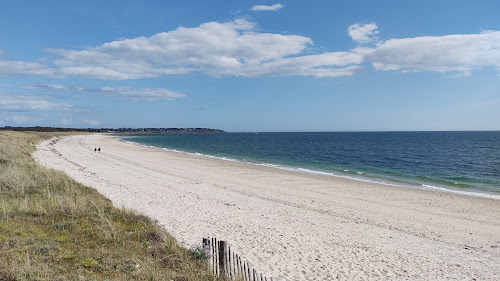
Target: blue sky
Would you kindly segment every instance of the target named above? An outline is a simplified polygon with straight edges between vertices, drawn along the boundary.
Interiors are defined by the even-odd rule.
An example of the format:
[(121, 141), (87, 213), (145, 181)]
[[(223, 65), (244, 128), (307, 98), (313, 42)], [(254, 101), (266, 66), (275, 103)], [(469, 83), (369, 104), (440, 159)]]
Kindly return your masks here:
[(2, 0), (0, 7), (0, 126), (50, 126), (83, 128), (154, 127), (205, 127), (236, 131), (361, 131), (396, 130), (500, 130), (500, 1), (233, 1), (40, 1)]

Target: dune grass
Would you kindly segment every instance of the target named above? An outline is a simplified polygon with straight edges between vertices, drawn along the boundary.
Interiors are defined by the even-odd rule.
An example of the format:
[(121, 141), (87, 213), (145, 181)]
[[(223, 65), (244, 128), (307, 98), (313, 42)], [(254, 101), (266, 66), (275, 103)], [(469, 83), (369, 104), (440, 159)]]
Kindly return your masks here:
[(209, 271), (205, 259), (201, 258), (179, 245), (174, 238), (160, 228), (148, 218), (130, 211), (113, 207), (110, 201), (91, 188), (81, 185), (61, 172), (46, 168), (35, 162), (31, 155), (39, 141), (63, 134), (59, 133), (29, 133), (0, 131), (0, 280), (195, 280), (218, 280)]

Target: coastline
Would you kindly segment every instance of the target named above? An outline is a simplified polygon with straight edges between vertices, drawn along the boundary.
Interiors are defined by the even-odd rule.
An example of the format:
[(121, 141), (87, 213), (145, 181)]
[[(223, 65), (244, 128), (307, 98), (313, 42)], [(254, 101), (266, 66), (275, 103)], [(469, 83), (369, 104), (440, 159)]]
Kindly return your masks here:
[[(279, 169), (149, 148), (117, 141), (114, 136), (92, 135), (88, 136), (74, 136), (61, 139), (52, 145), (48, 142), (41, 143), (35, 156), (39, 162), (51, 168), (62, 170), (75, 179), (98, 190), (116, 205), (135, 209), (158, 220), (181, 242), (188, 245), (200, 242), (202, 237), (209, 236), (228, 241), (236, 252), (241, 253), (256, 268), (277, 280), (304, 280), (355, 279), (399, 279), (403, 278), (434, 279), (455, 278), (495, 280), (500, 276), (497, 265), (500, 260), (500, 204), (498, 200), (418, 189), (413, 189)], [(96, 145), (103, 149), (100, 155), (92, 151)]]
[(296, 167), (270, 163), (262, 163), (246, 161), (223, 156), (217, 156), (195, 152), (191, 152), (174, 149), (164, 148), (139, 143), (129, 140), (129, 137), (125, 136), (117, 136), (116, 139), (123, 142), (147, 148), (168, 151), (168, 152), (184, 154), (199, 157), (204, 157), (226, 161), (266, 167), (271, 168), (300, 173), (310, 174), (333, 177), (363, 182), (392, 186), (402, 188), (421, 189), (436, 192), (452, 193), (461, 195), (470, 196), (500, 200), (500, 194), (481, 190), (463, 190), (449, 186), (445, 187), (437, 185), (432, 185), (428, 183), (413, 183), (399, 179), (384, 178), (366, 175), (364, 172), (357, 171), (343, 170), (346, 172), (350, 172), (352, 175), (324, 171), (300, 167)]

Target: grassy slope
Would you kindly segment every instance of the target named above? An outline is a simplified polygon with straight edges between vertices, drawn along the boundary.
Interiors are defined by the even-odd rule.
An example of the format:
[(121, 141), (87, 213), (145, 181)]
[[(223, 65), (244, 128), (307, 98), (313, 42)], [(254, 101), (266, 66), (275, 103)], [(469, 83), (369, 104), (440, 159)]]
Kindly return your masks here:
[(77, 183), (63, 173), (45, 168), (34, 161), (31, 155), (37, 142), (58, 135), (58, 133), (28, 133), (0, 131), (0, 280), (215, 280), (209, 271), (205, 260), (196, 258), (191, 252), (178, 245), (174, 238), (160, 230), (150, 219), (126, 210), (114, 208), (109, 201), (95, 190)]

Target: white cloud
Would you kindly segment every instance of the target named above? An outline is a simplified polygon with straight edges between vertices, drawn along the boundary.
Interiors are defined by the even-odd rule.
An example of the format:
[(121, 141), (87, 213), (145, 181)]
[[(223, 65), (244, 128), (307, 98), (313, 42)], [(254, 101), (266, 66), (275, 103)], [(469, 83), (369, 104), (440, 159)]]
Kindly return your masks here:
[[(0, 125), (4, 124), (4, 121), (2, 120), (0, 120)], [(1, 50), (0, 49), (0, 51), (1, 51)]]
[(33, 90), (47, 90), (63, 92), (81, 92), (85, 89), (83, 87), (73, 86), (69, 86), (58, 84), (33, 84), (31, 85), (26, 85), (22, 87), (22, 89)]
[[(273, 76), (285, 75), (304, 75), (325, 76), (323, 72), (332, 72), (343, 73), (343, 69), (353, 62), (343, 60), (345, 52), (318, 54), (329, 58), (327, 63), (319, 63), (324, 69), (315, 69), (319, 66), (314, 57), (304, 56), (303, 52), (313, 44), (312, 39), (302, 36), (255, 32), (256, 24), (242, 19), (238, 19), (232, 22), (223, 23), (213, 22), (206, 23), (194, 28), (181, 27), (169, 32), (159, 33), (150, 37), (144, 37), (115, 41), (84, 50), (68, 50), (60, 49), (51, 51), (60, 57), (54, 61), (63, 75), (80, 76), (104, 79), (134, 79), (197, 72), (202, 72), (215, 76), (221, 75), (250, 77), (257, 76), (264, 76), (271, 72)], [(332, 69), (339, 66), (338, 70)]]
[(48, 67), (44, 65), (37, 63), (18, 61), (0, 61), (0, 76), (23, 75), (29, 75), (51, 77), (55, 77), (54, 71)]
[(289, 75), (297, 75), (302, 76), (306, 75), (320, 77), (327, 77), (350, 76), (365, 69), (357, 64), (362, 63), (366, 54), (373, 51), (369, 48), (357, 48), (349, 52), (335, 52), (281, 59), (266, 63), (249, 67), (245, 71), (245, 76), (251, 77), (258, 76), (277, 76), (281, 75), (285, 72)]
[(270, 5), (272, 6), (266, 5), (255, 5), (250, 9), (253, 11), (276, 11), (284, 7), (284, 5), (277, 3), (279, 4)]
[(19, 93), (5, 92), (0, 92), (0, 110), (11, 111), (68, 111), (72, 110), (73, 106), (67, 103), (63, 103), (53, 102), (48, 99), (44, 97), (30, 94)]
[[(376, 71), (387, 71), (392, 70), (405, 72), (418, 71), (440, 72), (455, 77), (471, 75), (474, 70), (491, 66), (500, 71), (500, 31), (484, 31), (478, 34), (429, 36), (383, 40), (377, 37), (379, 33), (376, 23), (350, 25), (347, 31), (358, 47), (349, 50), (334, 52), (314, 52), (312, 39), (304, 36), (259, 32), (256, 23), (241, 18), (230, 22), (208, 22), (192, 28), (182, 27), (148, 37), (119, 40), (82, 50), (53, 49), (49, 51), (56, 55), (51, 62), (52, 68), (36, 63), (0, 61), (0, 75), (36, 75), (54, 77), (65, 77), (74, 76), (112, 80), (136, 79), (194, 73), (202, 73), (217, 77), (224, 76), (258, 77), (267, 76), (306, 76), (325, 77), (348, 76), (363, 70), (363, 66), (370, 62)], [(166, 89), (151, 88), (105, 87), (92, 89), (84, 87), (73, 87), (58, 85), (46, 85), (47, 90), (113, 96), (132, 101), (172, 100), (185, 97), (188, 95)], [(359, 46), (359, 44), (375, 43), (371, 48)]]
[(455, 76), (466, 76), (471, 75), (472, 70), (490, 66), (500, 67), (500, 31), (475, 34), (436, 36), (427, 36), (411, 38), (397, 39), (390, 39), (377, 46), (374, 51), (366, 58), (372, 62), (375, 69), (383, 71), (393, 70), (404, 71), (426, 71), (446, 73), (459, 73)]
[(73, 112), (81, 113), (85, 113), (93, 111), (91, 109), (83, 108), (77, 108), (79, 109), (74, 109)]
[(136, 101), (146, 101), (169, 100), (175, 100), (179, 98), (187, 97), (187, 95), (166, 89), (158, 88), (143, 88), (139, 89), (131, 87), (102, 87), (96, 92), (109, 96), (115, 96), (120, 97), (127, 100)]
[(362, 25), (358, 24), (354, 24), (348, 27), (348, 32), (349, 36), (353, 39), (354, 42), (359, 43), (369, 43), (375, 41), (377, 38), (374, 36), (379, 33), (377, 25), (375, 23), (371, 23), (369, 24)]
[(64, 119), (64, 118), (60, 120), (61, 124), (65, 125), (69, 125), (72, 124), (72, 119)]
[(91, 126), (99, 125), (103, 122), (96, 120), (83, 120), (83, 123), (87, 125), (93, 125)]
[(111, 87), (89, 88), (78, 86), (71, 86), (56, 84), (41, 84), (37, 85), (28, 85), (24, 87), (25, 89), (36, 90), (45, 90), (72, 93), (77, 93), (94, 94), (98, 95), (118, 97), (126, 100), (138, 102), (143, 101), (173, 100), (187, 97), (187, 95), (182, 93), (160, 88), (145, 88), (123, 87)]
[(31, 117), (25, 116), (13, 116), (12, 119), (13, 122), (19, 124), (33, 122), (39, 122), (43, 120), (44, 119)]

